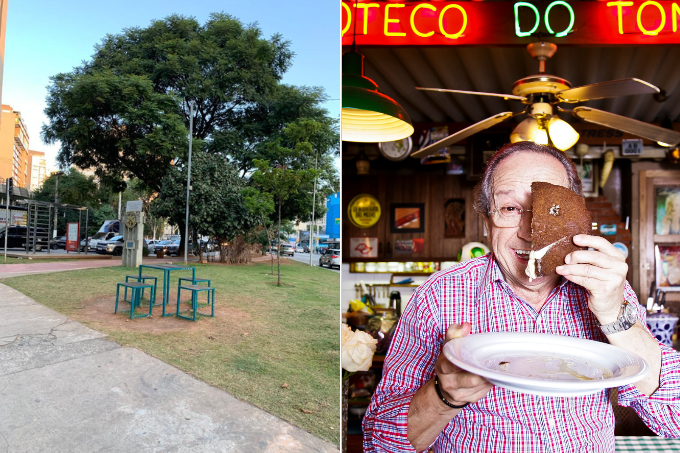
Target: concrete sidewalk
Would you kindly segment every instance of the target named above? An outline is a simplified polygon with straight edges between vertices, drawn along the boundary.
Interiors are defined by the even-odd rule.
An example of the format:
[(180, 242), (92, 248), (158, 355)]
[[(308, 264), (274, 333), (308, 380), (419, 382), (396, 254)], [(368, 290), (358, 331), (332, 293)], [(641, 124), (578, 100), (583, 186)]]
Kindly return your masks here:
[(68, 453), (115, 452), (338, 452), (335, 446), (201, 381), (136, 349), (122, 347), (106, 339), (104, 334), (88, 328), (38, 303), (5, 285), (0, 284), (0, 444), (0, 450), (13, 453), (32, 452)]

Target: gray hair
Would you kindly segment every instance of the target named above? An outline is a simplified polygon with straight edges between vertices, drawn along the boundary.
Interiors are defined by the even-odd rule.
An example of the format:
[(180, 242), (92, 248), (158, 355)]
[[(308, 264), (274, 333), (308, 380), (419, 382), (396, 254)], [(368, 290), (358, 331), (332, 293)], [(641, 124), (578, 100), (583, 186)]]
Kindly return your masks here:
[(558, 160), (564, 167), (566, 171), (569, 183), (568, 187), (578, 195), (582, 195), (582, 183), (578, 175), (574, 162), (563, 152), (551, 146), (541, 145), (528, 141), (507, 144), (500, 148), (487, 163), (482, 179), (476, 186), (474, 190), (474, 207), (475, 211), (487, 217), (491, 209), (492, 185), (492, 180), (493, 174), (501, 161), (506, 158), (518, 152), (530, 152), (540, 154), (546, 154), (551, 156)]

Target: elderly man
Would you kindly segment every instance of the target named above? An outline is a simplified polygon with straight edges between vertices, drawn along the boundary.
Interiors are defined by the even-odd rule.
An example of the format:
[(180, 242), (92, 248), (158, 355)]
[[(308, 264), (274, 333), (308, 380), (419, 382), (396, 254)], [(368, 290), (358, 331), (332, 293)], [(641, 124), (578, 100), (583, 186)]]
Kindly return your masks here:
[[(509, 331), (545, 333), (584, 338), (610, 343), (640, 355), (652, 368), (646, 379), (618, 389), (618, 404), (632, 407), (651, 429), (663, 436), (680, 438), (680, 354), (656, 341), (645, 327), (645, 312), (625, 278), (628, 269), (623, 257), (606, 239), (585, 235), (574, 236), (574, 244), (592, 249), (571, 253), (557, 270), (558, 274), (530, 280), (525, 274), (531, 242), (531, 215), (524, 215), (532, 207), (531, 182), (542, 181), (564, 186), (582, 195), (581, 183), (572, 161), (557, 149), (528, 142), (507, 145), (495, 154), (475, 192), (475, 209), (483, 215), (492, 245), (492, 254), (466, 262), (435, 274), (415, 292), (402, 317), (384, 365), (384, 375), (364, 419), (364, 451), (396, 452), (433, 450), (437, 452), (614, 452), (614, 419), (608, 390), (581, 397), (544, 397), (514, 392), (491, 384), (483, 378), (456, 367), (441, 354), (442, 345), (451, 339), (473, 333)], [(625, 300), (637, 307), (637, 322), (626, 329), (605, 335), (601, 327), (617, 321), (624, 307)]]

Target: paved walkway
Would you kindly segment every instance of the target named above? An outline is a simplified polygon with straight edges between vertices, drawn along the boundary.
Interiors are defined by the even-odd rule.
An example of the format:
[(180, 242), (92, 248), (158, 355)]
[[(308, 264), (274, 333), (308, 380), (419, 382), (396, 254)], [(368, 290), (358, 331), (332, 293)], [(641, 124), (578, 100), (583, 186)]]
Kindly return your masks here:
[(335, 446), (281, 420), (136, 349), (123, 347), (106, 339), (105, 335), (69, 319), (5, 285), (0, 284), (0, 416), (0, 450), (13, 453), (34, 452), (68, 453), (115, 452), (175, 452), (198, 453), (221, 452), (337, 452)]

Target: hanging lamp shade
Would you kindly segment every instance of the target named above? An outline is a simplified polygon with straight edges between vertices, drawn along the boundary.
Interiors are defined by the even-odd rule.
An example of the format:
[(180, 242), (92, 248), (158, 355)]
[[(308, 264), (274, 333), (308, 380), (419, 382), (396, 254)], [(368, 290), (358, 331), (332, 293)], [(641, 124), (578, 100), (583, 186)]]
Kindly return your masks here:
[(353, 50), (344, 54), (342, 58), (343, 69), (342, 80), (342, 141), (372, 143), (400, 140), (413, 134), (414, 130), (411, 120), (405, 110), (393, 99), (379, 92), (377, 84), (370, 79), (364, 76), (364, 67), (363, 62), (364, 56)]
[(566, 122), (562, 120), (557, 116), (553, 116), (548, 123), (548, 130), (550, 138), (555, 147), (562, 151), (566, 151), (575, 145), (579, 139), (580, 136), (573, 127)]
[(518, 125), (513, 131), (510, 136), (511, 143), (516, 143), (522, 141), (534, 141), (539, 129), (539, 125), (537, 120), (532, 116), (528, 116), (528, 117), (518, 124)]

